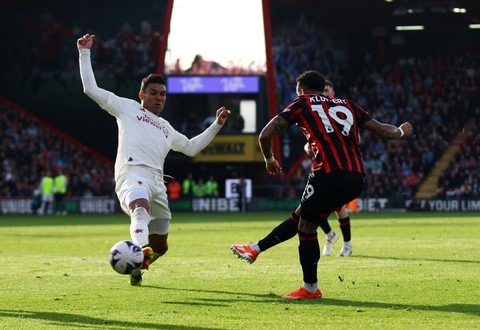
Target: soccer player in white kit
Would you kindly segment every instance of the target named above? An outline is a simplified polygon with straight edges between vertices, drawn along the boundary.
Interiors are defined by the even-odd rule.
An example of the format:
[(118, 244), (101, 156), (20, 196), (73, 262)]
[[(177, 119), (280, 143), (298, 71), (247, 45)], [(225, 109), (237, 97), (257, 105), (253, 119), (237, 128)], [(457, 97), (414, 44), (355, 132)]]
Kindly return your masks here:
[(188, 156), (194, 156), (206, 147), (213, 139), (225, 123), (230, 111), (222, 107), (216, 111), (216, 121), (202, 133), (190, 139), (173, 128), (168, 121), (160, 117), (166, 103), (166, 81), (161, 75), (151, 74), (142, 80), (139, 95), (140, 102), (118, 96), (97, 86), (91, 63), (90, 54), (95, 36), (87, 34), (77, 40), (81, 78), (85, 93), (103, 109), (116, 118), (118, 129), (118, 146), (115, 164), (115, 189), (123, 211), (131, 217), (130, 233), (132, 241), (141, 247), (145, 255), (144, 265), (130, 274), (130, 285), (141, 285), (142, 279), (141, 269), (147, 269), (151, 263), (167, 252), (168, 248), (167, 240), (171, 216), (163, 177), (164, 173), (163, 169), (166, 156), (171, 149), (183, 153)]

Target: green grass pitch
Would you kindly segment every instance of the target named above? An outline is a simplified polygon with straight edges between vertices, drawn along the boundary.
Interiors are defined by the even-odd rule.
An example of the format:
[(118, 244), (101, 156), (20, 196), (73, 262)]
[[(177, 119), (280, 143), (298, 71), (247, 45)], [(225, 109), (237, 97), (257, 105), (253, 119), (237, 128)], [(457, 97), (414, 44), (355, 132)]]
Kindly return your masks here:
[[(480, 213), (361, 213), (352, 215), (353, 257), (321, 257), (319, 264), (319, 284), (325, 298), (313, 301), (292, 301), (281, 299), (282, 295), (297, 289), (303, 282), (295, 238), (264, 252), (252, 266), (235, 257), (228, 248), (233, 243), (246, 243), (260, 239), (288, 215), (287, 211), (262, 213), (174, 213), (169, 238), (170, 251), (145, 271), (143, 287), (129, 287), (128, 277), (114, 273), (108, 262), (109, 248), (119, 240), (128, 239), (129, 220), (124, 214), (80, 216), (0, 216), (0, 329), (311, 329), (480, 329)], [(339, 232), (335, 219), (331, 218), (331, 227)], [(335, 255), (341, 247), (340, 239), (335, 246)], [(320, 243), (323, 248), (324, 236), (320, 234)]]

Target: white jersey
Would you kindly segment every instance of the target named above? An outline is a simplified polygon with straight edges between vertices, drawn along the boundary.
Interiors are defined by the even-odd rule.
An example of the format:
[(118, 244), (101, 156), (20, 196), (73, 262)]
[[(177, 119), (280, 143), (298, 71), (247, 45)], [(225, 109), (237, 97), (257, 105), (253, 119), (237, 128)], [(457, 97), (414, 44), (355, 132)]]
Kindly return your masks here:
[(90, 97), (103, 109), (116, 118), (118, 129), (118, 146), (115, 164), (115, 179), (117, 180), (126, 165), (136, 165), (147, 166), (163, 175), (164, 162), (167, 155), (171, 149), (185, 154), (192, 157), (202, 150), (211, 142), (222, 126), (214, 123), (202, 133), (194, 138), (190, 139), (173, 128), (167, 120), (157, 116), (143, 107), (140, 103), (134, 100), (120, 97), (97, 86), (90, 61), (90, 50), (82, 49), (80, 53), (80, 71), (85, 93)]

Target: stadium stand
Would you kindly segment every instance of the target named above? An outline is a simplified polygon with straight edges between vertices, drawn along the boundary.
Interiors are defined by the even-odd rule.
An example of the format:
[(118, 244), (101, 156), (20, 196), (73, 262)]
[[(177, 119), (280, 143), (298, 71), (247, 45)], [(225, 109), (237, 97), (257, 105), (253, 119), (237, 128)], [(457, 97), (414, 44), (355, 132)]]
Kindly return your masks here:
[[(367, 170), (366, 186), (362, 197), (395, 197), (401, 200), (423, 197), (426, 195), (415, 196), (425, 179), (433, 170), (441, 158), (455, 143), (459, 143), (470, 130), (468, 123), (478, 116), (473, 107), (479, 103), (479, 94), (477, 90), (478, 72), (474, 68), (478, 67), (479, 57), (477, 53), (466, 50), (453, 53), (442, 53), (434, 52), (424, 55), (413, 55), (387, 59), (385, 63), (376, 63), (366, 56), (360, 74), (352, 76), (344, 56), (337, 55), (345, 53), (345, 49), (330, 49), (330, 53), (338, 56), (327, 56), (332, 62), (327, 66), (321, 66), (329, 79), (336, 83), (335, 79), (341, 77), (337, 95), (355, 100), (380, 121), (398, 124), (408, 120), (415, 122), (415, 139), (386, 142), (366, 132), (362, 133), (361, 144)], [(305, 47), (305, 41), (300, 37), (295, 37), (298, 31), (303, 35), (316, 35), (309, 32), (309, 27), (316, 31), (315, 25), (307, 22), (307, 18), (302, 16), (295, 29), (280, 27), (274, 30), (275, 35), (273, 48), (276, 56), (276, 71), (278, 94), (285, 97), (279, 100), (280, 108), (294, 96), (292, 88), (296, 74), (311, 67), (310, 63), (318, 63), (314, 56), (303, 58), (298, 55)], [(296, 172), (292, 178), (293, 182), (302, 182), (301, 177), (305, 177), (308, 166), (300, 172)], [(306, 50), (302, 55), (329, 54), (329, 47), (310, 53)], [(319, 37), (315, 45), (331, 45), (331, 42), (325, 42)], [(343, 81), (352, 81), (347, 90)], [(302, 184), (299, 183), (296, 196), (301, 192)], [(434, 191), (425, 196), (429, 198), (436, 196)], [(446, 162), (447, 165), (454, 160), (451, 156)], [(433, 179), (429, 178), (424, 190)], [(292, 136), (299, 135), (292, 129)], [(296, 142), (300, 149), (303, 144)]]
[(31, 196), (34, 190), (38, 188), (42, 174), (46, 169), (55, 173), (58, 168), (62, 168), (69, 180), (68, 196), (112, 196), (113, 188), (113, 166), (112, 162), (98, 154), (44, 121), (38, 118), (19, 106), (0, 97), (0, 154), (2, 159), (0, 189), (0, 196), (7, 197)]
[(480, 108), (477, 107), (475, 113), (475, 119), (466, 131), (462, 144), (458, 146), (457, 151), (452, 160), (438, 178), (438, 184), (435, 192), (437, 197), (441, 199), (464, 198), (479, 198), (480, 196)]
[[(368, 172), (366, 188), (362, 197), (395, 197), (399, 199), (427, 197), (478, 196), (479, 163), (478, 156), (479, 81), (480, 77), (478, 48), (445, 52), (433, 51), (429, 54), (420, 55), (416, 54), (387, 57), (384, 62), (376, 62), (367, 54), (361, 64), (361, 70), (353, 70), (347, 56), (348, 51), (340, 35), (321, 28), (313, 17), (302, 15), (287, 15), (291, 20), (285, 20), (285, 14), (278, 20), (272, 19), (272, 41), (279, 111), (292, 99), (296, 76), (305, 69), (314, 68), (325, 73), (334, 83), (338, 96), (350, 98), (357, 101), (379, 120), (398, 124), (407, 119), (415, 122), (416, 138), (394, 142), (385, 142), (367, 133), (362, 134), (362, 150)], [(99, 38), (94, 60), (100, 79), (115, 80), (115, 90), (124, 92), (155, 66), (156, 50), (160, 39), (161, 22), (154, 22), (139, 15), (112, 15), (112, 20), (102, 25), (95, 23), (103, 17), (92, 17), (88, 21), (70, 18), (59, 10), (41, 15), (32, 8), (21, 17), (10, 17), (7, 22), (17, 34), (7, 37), (15, 56), (10, 63), (2, 62), (3, 79), (10, 82), (12, 77), (21, 77), (15, 87), (19, 92), (36, 94), (44, 85), (53, 84), (67, 93), (78, 78), (75, 51), (72, 47), (72, 38), (87, 31), (98, 32)], [(74, 195), (111, 195), (113, 191), (111, 161), (100, 156), (84, 146), (80, 148), (38, 121), (2, 98), (2, 129), (1, 152), (3, 156), (0, 196), (30, 196), (43, 168), (47, 164), (68, 166), (72, 176), (70, 193)], [(309, 160), (301, 157), (304, 137), (292, 127), (290, 146), (299, 147), (295, 151), (300, 160), (289, 178), (289, 189), (280, 188), (286, 183), (263, 180), (262, 185), (275, 187), (274, 197), (294, 198), (301, 192)], [(194, 125), (186, 126), (184, 132), (195, 131), (200, 123), (192, 120)], [(124, 39), (130, 40), (131, 47), (127, 49), (119, 46)], [(45, 49), (56, 56), (56, 60), (47, 61)], [(160, 8), (165, 2), (160, 2), (155, 9)], [(428, 195), (423, 195), (424, 189), (428, 189)], [(121, 10), (112, 5), (111, 10)], [(127, 21), (118, 17), (129, 17)]]

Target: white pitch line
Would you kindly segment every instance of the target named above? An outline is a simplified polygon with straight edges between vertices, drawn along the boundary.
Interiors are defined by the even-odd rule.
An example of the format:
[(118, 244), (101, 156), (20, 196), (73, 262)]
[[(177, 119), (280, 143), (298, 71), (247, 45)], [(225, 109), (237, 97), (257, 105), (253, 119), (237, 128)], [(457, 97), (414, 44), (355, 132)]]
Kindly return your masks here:
[(100, 263), (108, 263), (108, 255), (106, 259), (97, 259), (82, 257), (63, 256), (53, 255), (29, 254), (24, 254), (4, 253), (0, 253), (0, 255), (6, 256), (21, 257), (25, 258), (25, 257), (49, 259), (63, 259), (79, 261), (86, 261)]

